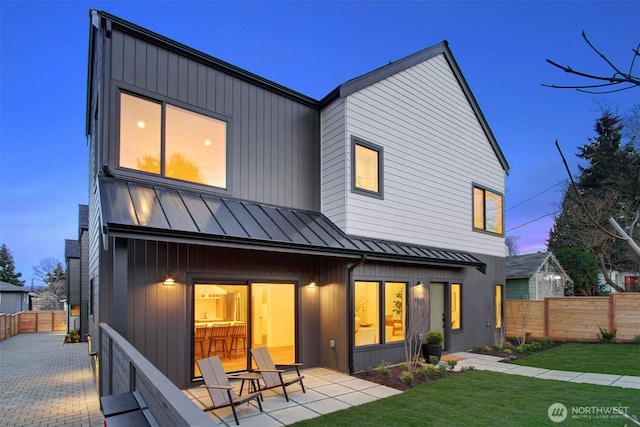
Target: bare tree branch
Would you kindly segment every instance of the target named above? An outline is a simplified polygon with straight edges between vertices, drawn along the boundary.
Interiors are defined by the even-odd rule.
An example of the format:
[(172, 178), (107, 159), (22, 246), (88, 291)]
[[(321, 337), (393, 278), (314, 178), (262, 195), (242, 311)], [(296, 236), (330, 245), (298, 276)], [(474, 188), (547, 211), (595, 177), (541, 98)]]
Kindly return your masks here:
[[(633, 54), (628, 73), (624, 72), (605, 55), (596, 48), (587, 37), (583, 30), (582, 36), (591, 49), (599, 56), (613, 69), (614, 73), (610, 76), (594, 74), (576, 70), (569, 66), (562, 65), (549, 59), (545, 60), (550, 64), (568, 73), (594, 80), (608, 82), (600, 85), (567, 85), (543, 84), (541, 86), (564, 89), (574, 89), (581, 92), (596, 94), (603, 94), (617, 92), (640, 86), (640, 77), (633, 75), (633, 69), (636, 60), (640, 55), (640, 42), (637, 48), (632, 49)], [(619, 87), (604, 91), (596, 91), (588, 89), (601, 88), (610, 88), (618, 85), (627, 85), (624, 87)]]

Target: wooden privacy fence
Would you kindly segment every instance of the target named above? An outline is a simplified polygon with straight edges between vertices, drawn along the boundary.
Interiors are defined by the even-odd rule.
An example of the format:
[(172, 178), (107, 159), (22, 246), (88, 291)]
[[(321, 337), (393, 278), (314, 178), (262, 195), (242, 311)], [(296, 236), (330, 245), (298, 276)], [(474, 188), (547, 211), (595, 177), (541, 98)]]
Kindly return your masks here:
[(543, 301), (511, 300), (506, 300), (506, 331), (507, 337), (523, 336), (529, 332), (532, 338), (539, 338), (548, 337), (555, 340), (578, 341), (599, 341), (600, 328), (607, 331), (617, 330), (616, 339), (625, 342), (635, 341), (635, 337), (640, 335), (640, 293), (616, 293), (606, 297), (575, 297), (547, 298)]
[(0, 314), (0, 341), (11, 337), (20, 333), (43, 332), (52, 332), (56, 331), (67, 332), (67, 315), (65, 311), (24, 311), (13, 314)]

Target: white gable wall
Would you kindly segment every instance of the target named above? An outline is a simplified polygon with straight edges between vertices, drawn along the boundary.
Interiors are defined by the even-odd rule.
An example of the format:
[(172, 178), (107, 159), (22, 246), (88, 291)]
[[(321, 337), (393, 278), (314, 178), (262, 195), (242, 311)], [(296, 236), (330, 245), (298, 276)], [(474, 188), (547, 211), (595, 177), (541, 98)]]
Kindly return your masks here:
[(345, 135), (345, 117), (344, 110), (345, 104), (343, 99), (338, 98), (321, 112), (321, 174), (321, 200), (322, 212), (344, 231), (346, 216), (346, 198), (349, 187), (348, 177), (345, 177), (345, 171), (348, 171)]
[[(504, 257), (504, 238), (472, 231), (472, 182), (504, 194), (504, 171), (460, 86), (443, 55), (439, 55), (347, 96), (344, 102), (345, 126), (342, 135), (336, 125), (340, 102), (336, 102), (323, 111), (323, 186), (322, 211), (348, 234), (397, 241)], [(384, 200), (351, 193), (351, 136), (356, 136), (384, 148)], [(345, 174), (338, 178), (332, 166), (344, 165)], [(337, 199), (345, 198), (343, 206)]]

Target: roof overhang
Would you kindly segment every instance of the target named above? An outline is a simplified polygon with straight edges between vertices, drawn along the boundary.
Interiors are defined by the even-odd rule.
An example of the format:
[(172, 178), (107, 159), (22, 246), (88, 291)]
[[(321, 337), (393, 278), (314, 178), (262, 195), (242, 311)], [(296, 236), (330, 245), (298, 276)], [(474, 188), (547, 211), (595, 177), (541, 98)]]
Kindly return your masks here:
[(102, 177), (99, 182), (104, 235), (115, 237), (170, 241), (211, 246), (335, 257), (349, 259), (365, 259), (373, 261), (458, 268), (473, 267), (484, 273), (487, 265), (471, 254), (464, 252), (347, 235), (321, 213), (280, 207), (162, 187)]

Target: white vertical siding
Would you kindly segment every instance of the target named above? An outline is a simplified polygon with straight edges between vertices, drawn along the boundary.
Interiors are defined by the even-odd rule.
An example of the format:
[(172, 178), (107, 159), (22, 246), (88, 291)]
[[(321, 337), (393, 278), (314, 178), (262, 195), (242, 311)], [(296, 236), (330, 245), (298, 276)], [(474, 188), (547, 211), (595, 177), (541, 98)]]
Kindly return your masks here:
[(346, 152), (348, 145), (345, 133), (345, 114), (344, 109), (345, 105), (343, 99), (338, 99), (321, 111), (321, 211), (340, 228), (345, 229), (346, 198), (348, 187), (348, 177), (345, 173), (348, 169)]
[[(357, 136), (384, 148), (384, 201), (346, 191), (346, 197), (344, 230), (349, 234), (385, 239), (504, 257), (504, 238), (472, 231), (472, 182), (504, 194), (504, 171), (488, 139), (444, 56), (438, 55), (348, 96), (344, 104), (346, 119), (345, 137), (343, 141), (346, 157), (343, 162), (348, 180), (351, 172), (349, 137)], [(331, 199), (332, 206), (338, 206), (336, 191)], [(329, 145), (333, 148), (339, 139), (335, 136)], [(329, 203), (322, 205), (326, 214)], [(323, 157), (329, 149), (323, 147)]]

